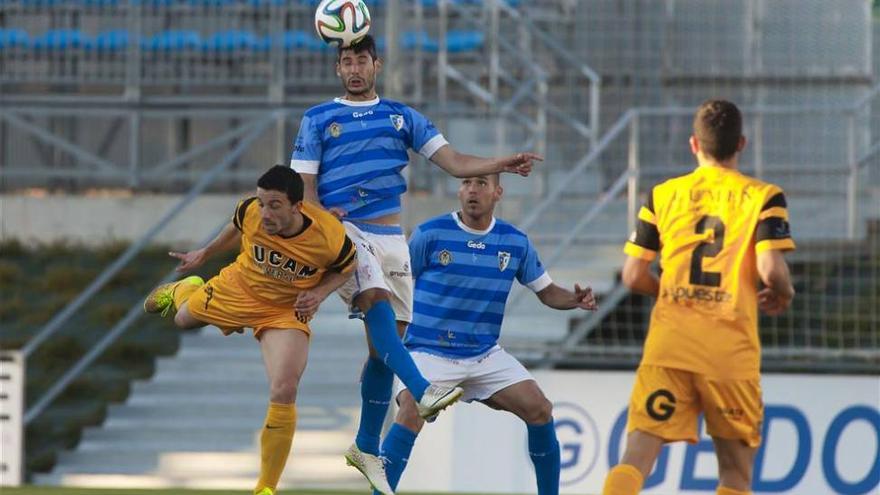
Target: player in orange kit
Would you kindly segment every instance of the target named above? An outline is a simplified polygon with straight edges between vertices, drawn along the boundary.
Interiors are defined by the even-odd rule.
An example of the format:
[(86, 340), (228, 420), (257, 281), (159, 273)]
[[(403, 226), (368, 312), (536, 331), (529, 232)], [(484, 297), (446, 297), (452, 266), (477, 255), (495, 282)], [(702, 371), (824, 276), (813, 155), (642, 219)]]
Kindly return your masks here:
[[(719, 99), (704, 102), (696, 112), (690, 146), (699, 164), (695, 171), (655, 186), (638, 214), (638, 226), (624, 249), (627, 256), (622, 275), (624, 284), (633, 291), (657, 297), (629, 406), (626, 450), (620, 463), (606, 477), (603, 495), (637, 495), (665, 442), (682, 441), (697, 442), (698, 414), (703, 413), (715, 446), (719, 469), (718, 495), (744, 495), (749, 493), (755, 452), (760, 443), (763, 408), (760, 383), (760, 343), (757, 331), (757, 309), (772, 315), (786, 311), (794, 295), (788, 268), (782, 253), (795, 247), (790, 234), (785, 196), (780, 188), (737, 172), (739, 154), (745, 146), (741, 115), (735, 104)], [(658, 279), (649, 268), (659, 252), (662, 274)]]
[(260, 343), (270, 385), (270, 402), (261, 435), (261, 473), (254, 494), (273, 495), (290, 451), (296, 423), (295, 403), (298, 384), (306, 366), (310, 331), (308, 323), (323, 300), (351, 277), (356, 266), (356, 249), (338, 219), (320, 207), (303, 201), (303, 182), (299, 174), (285, 166), (274, 166), (259, 179), (256, 196), (241, 201), (236, 208), (230, 224), (205, 248), (185, 253), (169, 253), (182, 261), (178, 271), (194, 270), (215, 253), (240, 245), (240, 252), (236, 260), (205, 284), (200, 277), (193, 276), (155, 288), (143, 304), (147, 312), (164, 314), (175, 309), (174, 323), (180, 328), (195, 328), (210, 324), (218, 326), (225, 335), (249, 326)]

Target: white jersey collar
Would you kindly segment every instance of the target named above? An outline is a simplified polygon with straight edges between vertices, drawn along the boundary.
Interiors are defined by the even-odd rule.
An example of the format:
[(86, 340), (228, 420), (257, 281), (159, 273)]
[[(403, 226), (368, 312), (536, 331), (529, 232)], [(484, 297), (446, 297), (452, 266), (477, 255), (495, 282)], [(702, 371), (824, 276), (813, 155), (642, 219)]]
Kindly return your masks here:
[(341, 97), (334, 98), (334, 102), (348, 106), (357, 107), (373, 106), (380, 102), (380, 98), (378, 95), (375, 99), (364, 101), (353, 101), (345, 99)]
[(492, 231), (496, 223), (495, 217), (493, 216), (489, 226), (486, 230), (480, 230), (474, 229), (470, 227), (463, 223), (459, 217), (459, 211), (455, 211), (451, 213), (454, 220), (459, 227), (463, 230), (469, 233), (476, 235), (485, 235)]

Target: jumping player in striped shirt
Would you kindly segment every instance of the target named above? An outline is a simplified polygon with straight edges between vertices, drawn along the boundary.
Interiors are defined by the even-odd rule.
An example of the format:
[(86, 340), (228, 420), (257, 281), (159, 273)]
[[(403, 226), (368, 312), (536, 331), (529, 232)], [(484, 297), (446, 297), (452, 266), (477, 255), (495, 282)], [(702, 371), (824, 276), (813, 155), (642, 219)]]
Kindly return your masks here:
[(290, 164), (305, 179), (305, 200), (318, 203), (341, 219), (358, 252), (358, 268), (354, 278), (337, 291), (355, 312), (363, 315), (371, 353), (364, 368), (361, 390), (362, 400), (361, 421), (356, 440), (346, 454), (347, 461), (365, 475), (373, 487), (386, 494), (392, 493), (386, 482), (383, 461), (378, 457), (381, 428), (390, 402), (394, 373), (401, 379), (416, 398), (420, 416), (429, 417), (456, 401), (462, 394), (461, 388), (433, 386), (423, 377), (399, 340), (412, 317), (412, 282), (408, 249), (400, 224), (401, 195), (406, 191), (406, 182), (401, 172), (408, 162), (408, 148), (416, 151), (455, 177), (467, 177), (504, 172), (528, 175), (538, 155), (522, 153), (500, 158), (482, 158), (456, 152), (427, 118), (405, 104), (378, 97), (375, 88), (376, 78), (382, 67), (373, 38), (368, 35), (354, 46), (339, 49), (336, 68), (345, 90), (345, 95), (311, 108), (303, 116)]

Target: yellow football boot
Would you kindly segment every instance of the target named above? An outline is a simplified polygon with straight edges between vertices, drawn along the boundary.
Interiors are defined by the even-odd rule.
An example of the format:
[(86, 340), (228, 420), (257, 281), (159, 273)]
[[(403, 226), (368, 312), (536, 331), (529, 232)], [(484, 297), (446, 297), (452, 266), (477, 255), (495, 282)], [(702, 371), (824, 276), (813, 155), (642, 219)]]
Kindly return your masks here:
[(143, 305), (145, 313), (161, 313), (162, 318), (174, 307), (174, 299), (173, 295), (176, 288), (181, 284), (188, 284), (198, 287), (204, 285), (204, 280), (198, 276), (190, 276), (181, 280), (161, 285), (155, 288), (146, 298)]
[(274, 491), (268, 487), (264, 487), (263, 489), (258, 492), (255, 492), (255, 495), (274, 495)]

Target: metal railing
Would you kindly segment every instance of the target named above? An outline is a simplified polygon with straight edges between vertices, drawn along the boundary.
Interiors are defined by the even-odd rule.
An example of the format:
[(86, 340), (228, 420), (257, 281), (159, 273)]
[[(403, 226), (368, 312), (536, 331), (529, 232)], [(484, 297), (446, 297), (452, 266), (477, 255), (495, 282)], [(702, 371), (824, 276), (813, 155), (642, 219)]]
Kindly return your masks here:
[[(30, 356), (88, 302), (164, 228), (233, 163), (237, 160), (276, 119), (281, 116), (281, 112), (274, 112), (254, 122), (244, 137), (226, 157), (201, 176), (198, 182), (172, 207), (136, 242), (129, 247), (72, 301), (59, 312), (28, 341), (21, 351), (25, 360)], [(117, 324), (38, 399), (25, 411), (24, 424), (29, 424), (55, 400), (76, 377), (83, 371), (134, 322), (141, 312), (140, 306), (136, 303)], [(173, 271), (163, 278), (163, 282), (171, 280), (174, 275)], [(218, 228), (205, 242), (213, 238), (220, 229)]]
[[(747, 122), (762, 119), (783, 118), (796, 122), (807, 117), (829, 119), (828, 127), (843, 129), (846, 135), (842, 149), (836, 149), (836, 161), (846, 166), (821, 167), (824, 175), (811, 186), (810, 194), (801, 195), (797, 181), (805, 172), (804, 168), (782, 167), (766, 162), (762, 170), (756, 170), (745, 160), (741, 160), (741, 168), (780, 185), (787, 191), (796, 238), (804, 244), (838, 242), (846, 249), (871, 235), (866, 229), (868, 220), (880, 217), (880, 210), (875, 211), (869, 206), (860, 210), (859, 205), (866, 202), (864, 192), (871, 187), (880, 190), (880, 184), (867, 185), (859, 178), (866, 168), (878, 165), (872, 159), (880, 150), (880, 142), (867, 143), (859, 136), (865, 131), (853, 124), (880, 94), (879, 85), (853, 105), (803, 106), (766, 105), (742, 108)], [(566, 225), (565, 233), (554, 240), (555, 248), (544, 260), (546, 268), (552, 269), (569, 253), (574, 243), (593, 237), (600, 243), (607, 242), (607, 236), (584, 234), (593, 226), (595, 219), (625, 192), (626, 218), (619, 218), (619, 224), (628, 228), (620, 231), (617, 243), (621, 245), (632, 230), (642, 195), (659, 177), (646, 177), (646, 172), (654, 173), (659, 169), (665, 177), (689, 172), (693, 165), (661, 166), (646, 160), (645, 135), (657, 126), (657, 119), (691, 119), (694, 110), (690, 108), (661, 108), (635, 108), (622, 115), (593, 149), (570, 170), (529, 213), (519, 225), (527, 232), (540, 224), (545, 214), (561, 206), (563, 196), (577, 177), (596, 166), (611, 148), (625, 139), (625, 156), (619, 173), (597, 201), (576, 222)], [(535, 365), (547, 367), (564, 361), (588, 363), (592, 357), (606, 354), (636, 356), (641, 353), (641, 342), (615, 343), (608, 348), (586, 343), (586, 339), (627, 296), (629, 292), (618, 282), (606, 295), (603, 310), (578, 321), (564, 339), (543, 344), (530, 343), (512, 344), (512, 349), (524, 352)], [(765, 346), (765, 356), (770, 359), (793, 360), (809, 358), (843, 359), (847, 357), (880, 359), (880, 348), (872, 347), (859, 349), (841, 344), (839, 349), (830, 344), (827, 348)], [(519, 288), (512, 296), (507, 312), (512, 310), (526, 291)], [(827, 204), (823, 218), (815, 218), (804, 203), (813, 208)], [(761, 139), (749, 158), (755, 158), (771, 151), (761, 148)], [(880, 342), (880, 321), (874, 321), (874, 332), (878, 333), (872, 341)], [(793, 333), (798, 329), (776, 327), (775, 331)], [(808, 273), (801, 282), (808, 284), (812, 282)], [(868, 238), (868, 251), (876, 250)], [(678, 137), (674, 141), (679, 144), (686, 141)], [(787, 182), (794, 180), (795, 184), (787, 188)], [(821, 328), (807, 331), (826, 331)], [(812, 260), (808, 250), (807, 261)]]

